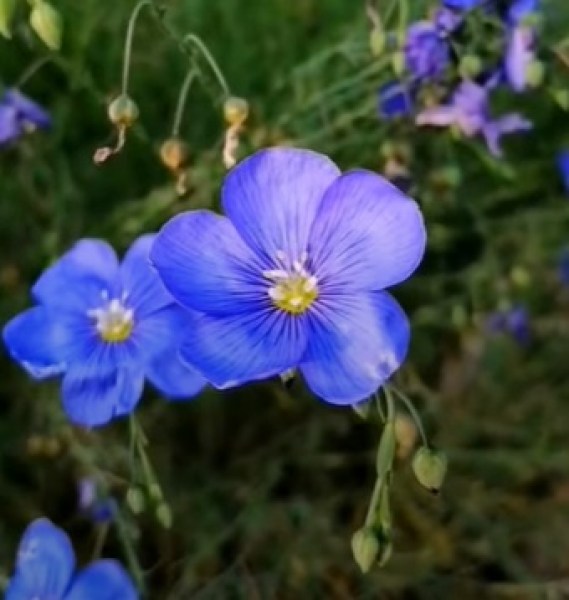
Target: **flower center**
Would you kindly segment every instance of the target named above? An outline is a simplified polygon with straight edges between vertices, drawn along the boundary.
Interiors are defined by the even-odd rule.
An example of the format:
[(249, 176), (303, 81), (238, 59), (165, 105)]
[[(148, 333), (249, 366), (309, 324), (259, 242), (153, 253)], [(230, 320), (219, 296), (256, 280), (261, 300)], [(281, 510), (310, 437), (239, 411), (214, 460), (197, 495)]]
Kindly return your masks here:
[(126, 294), (119, 298), (109, 299), (108, 294), (105, 290), (102, 294), (105, 305), (99, 308), (88, 310), (88, 316), (94, 319), (96, 329), (103, 341), (111, 343), (117, 343), (122, 342), (129, 338), (132, 332), (134, 324), (134, 311), (125, 306)]
[(318, 297), (318, 279), (307, 271), (306, 266), (308, 259), (307, 253), (303, 252), (300, 259), (292, 260), (282, 251), (277, 251), (276, 260), (278, 268), (264, 271), (262, 275), (272, 283), (268, 290), (268, 295), (276, 307), (290, 314), (296, 315), (304, 313)]

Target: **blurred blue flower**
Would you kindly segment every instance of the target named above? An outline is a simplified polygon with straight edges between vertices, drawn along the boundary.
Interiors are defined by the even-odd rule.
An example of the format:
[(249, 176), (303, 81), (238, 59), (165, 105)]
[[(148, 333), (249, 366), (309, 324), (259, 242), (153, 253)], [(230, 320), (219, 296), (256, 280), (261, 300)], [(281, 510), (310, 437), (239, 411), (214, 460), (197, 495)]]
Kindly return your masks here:
[(562, 180), (565, 191), (569, 194), (569, 150), (562, 150), (557, 156), (556, 161), (558, 170)]
[(531, 331), (529, 315), (527, 309), (520, 305), (516, 305), (508, 309), (495, 312), (490, 315), (487, 322), (488, 330), (494, 333), (506, 333), (512, 336), (517, 343), (522, 346), (528, 345), (531, 340)]
[(196, 395), (206, 383), (195, 371), (181, 362), (177, 354), (181, 329), (191, 325), (193, 315), (176, 305), (164, 288), (147, 258), (154, 235), (145, 235), (136, 240), (120, 265), (112, 248), (102, 240), (82, 239), (66, 254), (42, 274), (31, 291), (39, 305), (25, 311), (10, 321), (4, 328), (4, 341), (12, 356), (37, 380), (63, 374), (62, 392), (64, 409), (72, 423), (87, 426), (102, 425), (115, 417), (132, 413), (141, 396), (145, 377), (167, 397), (182, 398)]
[(536, 28), (526, 23), (527, 17), (538, 10), (540, 3), (536, 0), (518, 0), (511, 5), (507, 15), (508, 30), (507, 34), (506, 51), (504, 61), (504, 70), (508, 83), (514, 91), (521, 92), (526, 88), (528, 69), (535, 59), (536, 37)]
[(449, 63), (450, 58), (448, 44), (434, 24), (428, 21), (421, 21), (411, 25), (407, 31), (406, 41), (404, 50), (406, 66), (415, 81), (427, 81), (439, 79), (444, 73)]
[(38, 129), (46, 129), (50, 127), (51, 123), (51, 119), (47, 112), (37, 104), (23, 95), (18, 91), (14, 89), (9, 89), (0, 98), (0, 146), (6, 145), (16, 140), (26, 133)]
[(385, 84), (381, 86), (378, 92), (378, 112), (380, 117), (387, 120), (410, 115), (413, 109), (413, 103), (411, 91), (402, 83), (394, 81)]
[(137, 600), (139, 596), (128, 574), (119, 563), (113, 560), (99, 560), (75, 573), (76, 564), (74, 552), (70, 541), (65, 532), (54, 525), (46, 518), (34, 520), (27, 528), (19, 544), (15, 573), (6, 590), (5, 600)]
[(204, 314), (191, 329), (180, 353), (217, 387), (223, 388), (269, 377), (298, 368), (314, 393), (330, 403), (343, 405), (354, 404), (369, 396), (397, 370), (406, 356), (410, 335), (408, 319), (398, 304), (384, 289), (409, 278), (419, 263), (425, 250), (425, 230), (419, 207), (385, 179), (369, 171), (355, 170), (344, 174), (325, 156), (302, 149), (275, 148), (260, 151), (243, 161), (228, 174), (222, 188), (222, 202), (227, 218), (201, 209), (180, 214), (162, 228), (151, 252), (151, 258), (170, 293), (183, 305)]
[(433, 20), (434, 25), (441, 35), (449, 34), (453, 32), (462, 24), (464, 19), (462, 14), (457, 10), (449, 8), (443, 6), (437, 9), (434, 15)]
[(83, 477), (78, 484), (78, 503), (80, 511), (93, 521), (97, 523), (104, 523), (112, 521), (115, 517), (117, 513), (118, 507), (114, 498), (110, 497), (101, 497), (96, 480), (92, 477)]
[(483, 4), (489, 0), (443, 0), (443, 5), (448, 8), (463, 10), (470, 10), (478, 6)]
[(561, 252), (559, 256), (558, 265), (558, 275), (560, 283), (565, 286), (569, 286), (569, 247), (565, 247)]
[(456, 126), (467, 138), (480, 134), (484, 137), (490, 152), (496, 156), (501, 156), (500, 139), (502, 135), (532, 129), (532, 123), (517, 113), (510, 113), (496, 119), (491, 118), (489, 107), (489, 91), (494, 84), (494, 80), (486, 85), (481, 85), (471, 81), (463, 81), (454, 92), (449, 103), (436, 107), (428, 108), (417, 115), (416, 120), (417, 125), (428, 125), (441, 127), (450, 126)]

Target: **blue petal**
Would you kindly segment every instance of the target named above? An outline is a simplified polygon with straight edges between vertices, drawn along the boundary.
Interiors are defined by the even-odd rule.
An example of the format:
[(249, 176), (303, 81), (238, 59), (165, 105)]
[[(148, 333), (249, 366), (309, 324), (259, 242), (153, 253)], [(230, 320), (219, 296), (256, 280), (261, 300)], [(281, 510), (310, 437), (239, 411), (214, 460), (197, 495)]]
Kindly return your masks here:
[(197, 369), (210, 383), (219, 388), (233, 387), (248, 381), (262, 379), (279, 374), (296, 366), (306, 346), (306, 319), (302, 317), (294, 317), (273, 309), (272, 307), (247, 314), (220, 316), (203, 315), (196, 322), (194, 327), (190, 329), (181, 350), (181, 356), (183, 360)]
[(8, 143), (20, 137), (23, 133), (22, 127), (17, 120), (17, 114), (15, 109), (8, 105), (0, 104), (0, 146)]
[(417, 267), (424, 253), (426, 241), (425, 227), (418, 206), (385, 179), (373, 173), (359, 170), (346, 173), (331, 186), (325, 196), (310, 236), (309, 254), (314, 274), (318, 277), (321, 294), (331, 293), (337, 290), (379, 290), (405, 280)]
[(390, 82), (380, 87), (378, 95), (378, 111), (381, 118), (388, 119), (405, 116), (411, 114), (413, 107), (410, 91), (402, 84), (398, 82)]
[(259, 297), (264, 297), (266, 288), (261, 279), (263, 268), (258, 259), (242, 240), (229, 220), (208, 211), (199, 210), (179, 215), (167, 223), (159, 234), (151, 252), (151, 259), (169, 292), (183, 305), (200, 311), (216, 314), (231, 314), (247, 310), (259, 303)]
[(562, 150), (557, 156), (556, 161), (557, 167), (563, 183), (566, 192), (569, 193), (569, 150)]
[(118, 263), (115, 252), (107, 243), (100, 240), (85, 239), (78, 242), (65, 254), (42, 274), (32, 289), (32, 293), (38, 302), (59, 308), (83, 312), (99, 304), (104, 292), (114, 295), (113, 287), (118, 273)]
[(144, 380), (142, 372), (125, 369), (118, 369), (110, 373), (86, 379), (81, 371), (77, 372), (71, 370), (65, 374), (62, 388), (63, 406), (68, 418), (75, 424), (87, 427), (100, 426), (119, 416), (130, 414), (139, 402), (143, 390)]
[(172, 302), (172, 298), (165, 288), (156, 271), (150, 262), (150, 251), (156, 237), (153, 233), (140, 237), (133, 243), (125, 256), (120, 268), (120, 277), (123, 293), (127, 295), (128, 302), (135, 310), (139, 318)]
[(291, 261), (299, 259), (307, 246), (309, 231), (325, 191), (340, 174), (336, 165), (325, 156), (311, 151), (288, 148), (273, 148), (259, 151), (237, 165), (226, 177), (222, 189), (222, 202), (225, 211), (242, 237), (258, 255), (273, 260), (279, 252), (284, 252)]
[(75, 566), (74, 552), (68, 537), (63, 531), (52, 524), (48, 519), (42, 518), (31, 523), (26, 530), (19, 545), (15, 576), (11, 581), (5, 596), (6, 600), (28, 600), (36, 598), (52, 598), (56, 600), (62, 599), (69, 585)]
[(400, 367), (407, 353), (410, 335), (410, 329), (407, 317), (395, 300), (384, 291), (357, 296), (339, 296), (319, 305), (318, 310), (311, 314), (311, 330), (307, 350), (300, 365), (300, 369), (313, 392), (327, 402), (340, 405), (352, 405), (365, 399), (375, 391)]
[(18, 114), (18, 119), (25, 124), (29, 124), (39, 128), (46, 129), (51, 126), (51, 118), (47, 112), (38, 104), (25, 96), (16, 89), (10, 89), (5, 92), (3, 99), (4, 102), (14, 107)]
[(8, 322), (3, 331), (4, 342), (13, 358), (25, 368), (30, 375), (37, 379), (43, 379), (60, 374), (65, 370), (67, 353), (69, 345), (69, 332), (45, 307), (36, 307), (25, 311)]
[(205, 379), (193, 368), (181, 360), (179, 353), (179, 347), (172, 346), (157, 357), (149, 366), (146, 371), (146, 375), (150, 381), (163, 395), (172, 400), (191, 398), (199, 393), (207, 383)]
[(76, 577), (69, 593), (65, 596), (65, 600), (138, 600), (139, 596), (128, 574), (118, 562), (111, 560), (99, 560), (82, 570)]
[(525, 18), (539, 10), (540, 6), (539, 0), (515, 0), (511, 5), (508, 11), (508, 21), (511, 25), (516, 26), (521, 24)]
[(455, 9), (465, 10), (469, 10), (483, 3), (486, 0), (444, 0), (444, 6)]

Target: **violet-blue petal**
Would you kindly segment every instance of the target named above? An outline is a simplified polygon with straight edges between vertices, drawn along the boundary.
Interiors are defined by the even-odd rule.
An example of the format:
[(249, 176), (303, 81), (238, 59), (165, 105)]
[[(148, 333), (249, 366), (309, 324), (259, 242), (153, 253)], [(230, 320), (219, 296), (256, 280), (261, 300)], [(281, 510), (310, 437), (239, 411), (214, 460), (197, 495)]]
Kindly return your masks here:
[(470, 10), (482, 4), (486, 0), (444, 0), (444, 5), (448, 8), (463, 10)]
[(557, 166), (565, 191), (569, 194), (569, 150), (563, 150), (557, 155), (556, 162)]
[(433, 18), (433, 22), (438, 31), (443, 34), (450, 34), (460, 27), (464, 20), (463, 16), (459, 11), (442, 6), (437, 9)]
[(458, 117), (457, 111), (454, 106), (441, 105), (436, 107), (428, 108), (417, 114), (415, 121), (417, 125), (422, 126), (427, 125), (441, 127), (449, 126), (457, 122)]
[(18, 600), (47, 599), (62, 600), (69, 585), (75, 566), (75, 556), (68, 536), (47, 519), (42, 518), (34, 521), (27, 528), (20, 542), (16, 564), (16, 572), (7, 589), (5, 600)]
[(207, 384), (206, 380), (192, 367), (188, 364), (182, 361), (180, 355), (180, 349), (176, 344), (172, 344), (171, 346), (156, 357), (148, 366), (146, 370), (146, 375), (151, 383), (167, 398), (171, 400), (183, 400), (191, 398), (198, 394)]
[(419, 80), (436, 80), (442, 76), (450, 60), (450, 54), (447, 42), (440, 34), (434, 24), (429, 21), (419, 21), (411, 25), (407, 31), (404, 51), (406, 67), (413, 77)]
[(3, 340), (11, 356), (35, 379), (43, 379), (58, 375), (64, 372), (70, 346), (69, 330), (61, 324), (49, 310), (43, 307), (34, 307), (21, 313), (8, 322), (3, 330)]
[(92, 307), (101, 299), (103, 290), (107, 290), (112, 296), (113, 288), (118, 272), (118, 261), (115, 253), (111, 246), (104, 241), (92, 239), (85, 239), (78, 242), (65, 254), (42, 274), (32, 289), (32, 294), (38, 302), (65, 310), (84, 311)]
[(217, 388), (233, 387), (249, 381), (264, 379), (279, 374), (296, 366), (305, 350), (307, 341), (306, 320), (304, 316), (293, 317), (268, 306), (255, 312), (224, 316), (202, 315), (188, 332), (181, 349), (181, 356), (183, 360), (198, 370), (204, 378)]
[(261, 274), (263, 268), (267, 268), (239, 236), (230, 220), (206, 210), (199, 210), (181, 214), (169, 221), (159, 233), (151, 251), (151, 260), (167, 289), (178, 302), (189, 308), (214, 314), (232, 314), (236, 312), (247, 311), (258, 305), (260, 295), (264, 295), (265, 287)]
[(0, 145), (8, 144), (22, 135), (23, 132), (20, 124), (17, 119), (17, 111), (11, 106), (0, 103)]
[(380, 87), (378, 94), (378, 112), (381, 117), (387, 120), (409, 115), (413, 109), (411, 94), (408, 88), (404, 84), (394, 81), (387, 83)]
[(65, 597), (66, 600), (138, 600), (139, 596), (128, 574), (120, 564), (113, 560), (99, 560), (86, 567), (78, 573), (69, 592)]
[(507, 16), (509, 24), (515, 27), (522, 24), (523, 20), (531, 14), (537, 12), (540, 7), (540, 0), (514, 0), (509, 8)]
[(144, 379), (141, 370), (118, 369), (112, 372), (86, 378), (82, 372), (70, 370), (64, 376), (62, 389), (63, 407), (68, 417), (74, 424), (89, 427), (104, 425), (115, 417), (130, 414), (134, 409), (139, 401), (142, 394)]
[(5, 103), (9, 104), (15, 108), (21, 121), (42, 129), (48, 129), (51, 125), (51, 118), (47, 111), (38, 104), (15, 89), (8, 89), (5, 93), (2, 99)]
[(140, 237), (132, 243), (120, 266), (120, 280), (122, 291), (126, 296), (129, 304), (136, 312), (137, 318), (143, 318), (146, 314), (164, 307), (172, 302), (172, 298), (165, 288), (150, 260), (150, 251), (156, 238), (155, 234), (148, 234)]
[(288, 148), (272, 148), (257, 152), (234, 167), (225, 178), (222, 190), (222, 201), (225, 213), (233, 223), (239, 234), (256, 253), (267, 260), (273, 260), (282, 251), (291, 260), (298, 260), (306, 249), (310, 229), (325, 191), (340, 174), (339, 169), (328, 157), (308, 150)]
[(488, 146), (490, 152), (496, 156), (501, 156), (502, 152), (500, 144), (500, 140), (502, 135), (525, 131), (532, 129), (533, 124), (521, 115), (514, 113), (510, 113), (492, 121), (488, 121), (482, 128), (482, 133)]
[(508, 36), (504, 66), (505, 74), (509, 84), (514, 91), (519, 92), (523, 91), (526, 87), (527, 83), (527, 71), (535, 56), (534, 45), (534, 33), (530, 28), (520, 26), (512, 29)]
[(406, 196), (384, 178), (369, 171), (355, 170), (343, 175), (329, 188), (323, 199), (318, 216), (310, 235), (309, 257), (312, 261), (312, 268), (319, 280), (319, 286), (322, 296), (338, 290), (380, 290), (405, 280), (417, 267), (424, 254), (426, 241), (425, 226), (417, 204)]
[(310, 314), (310, 337), (306, 353), (300, 365), (300, 369), (308, 385), (314, 393), (329, 403), (341, 405), (352, 405), (365, 399), (378, 389), (401, 365), (407, 353), (410, 336), (410, 327), (406, 315), (394, 299), (387, 292), (373, 292), (367, 294), (338, 296), (320, 303), (317, 310)]

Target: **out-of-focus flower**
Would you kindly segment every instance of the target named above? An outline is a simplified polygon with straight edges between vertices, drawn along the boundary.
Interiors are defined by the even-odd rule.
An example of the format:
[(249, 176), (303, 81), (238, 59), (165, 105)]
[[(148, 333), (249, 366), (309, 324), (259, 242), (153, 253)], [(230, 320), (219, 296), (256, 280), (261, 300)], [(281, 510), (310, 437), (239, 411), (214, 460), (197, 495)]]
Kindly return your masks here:
[(413, 109), (413, 103), (411, 91), (402, 83), (394, 81), (385, 84), (378, 90), (378, 112), (380, 117), (387, 120), (410, 115)]
[(441, 35), (437, 27), (429, 21), (421, 21), (411, 25), (407, 32), (405, 47), (405, 64), (415, 81), (429, 81), (439, 79), (444, 73), (449, 63), (449, 50), (447, 42)]
[(417, 115), (416, 122), (419, 126), (428, 125), (440, 127), (456, 126), (467, 138), (480, 134), (484, 137), (490, 152), (496, 156), (501, 156), (500, 139), (502, 135), (532, 129), (532, 123), (517, 113), (510, 113), (495, 119), (491, 117), (489, 109), (489, 94), (493, 83), (482, 85), (466, 80), (461, 83), (452, 96), (449, 103), (435, 107), (426, 109)]
[(438, 8), (434, 14), (433, 20), (433, 24), (440, 34), (449, 34), (455, 31), (463, 23), (464, 17), (460, 12), (454, 9), (443, 6)]
[(508, 29), (506, 51), (504, 61), (504, 70), (508, 83), (514, 91), (520, 92), (524, 90), (528, 83), (528, 72), (535, 59), (536, 35), (535, 27), (527, 23), (528, 17), (538, 10), (539, 4), (538, 0), (517, 0), (510, 7), (507, 17), (507, 23)]
[(512, 336), (519, 345), (524, 346), (528, 345), (531, 340), (531, 331), (529, 314), (526, 308), (520, 305), (516, 305), (506, 310), (502, 310), (491, 314), (487, 321), (487, 327), (490, 332), (495, 333), (507, 333)]
[(109, 497), (101, 496), (95, 479), (91, 477), (84, 477), (78, 483), (77, 489), (78, 493), (78, 506), (81, 512), (96, 523), (105, 523), (113, 520), (117, 512), (117, 504), (113, 497)]
[(463, 10), (470, 10), (487, 2), (489, 0), (444, 0), (443, 5), (448, 8)]
[(408, 320), (400, 307), (384, 289), (408, 278), (419, 264), (425, 249), (425, 228), (417, 205), (379, 175), (359, 169), (343, 174), (326, 156), (302, 149), (275, 148), (260, 151), (243, 161), (227, 175), (222, 188), (222, 202), (227, 218), (201, 209), (180, 214), (163, 227), (151, 251), (151, 259), (169, 292), (184, 306), (202, 313), (194, 327), (188, 327), (181, 355), (219, 389), (278, 375), (297, 367), (314, 393), (329, 402), (340, 405), (356, 404), (370, 395), (398, 369), (407, 354), (410, 333)]
[(15, 89), (7, 89), (0, 99), (0, 147), (7, 145), (23, 136), (25, 134), (40, 129), (48, 129), (51, 125), (51, 119), (48, 113), (41, 107)]
[(557, 167), (565, 190), (569, 195), (569, 150), (562, 150), (557, 156), (556, 161)]
[(13, 318), (4, 328), (4, 341), (12, 356), (37, 380), (63, 374), (62, 392), (64, 409), (71, 422), (85, 426), (103, 425), (115, 417), (132, 413), (141, 396), (145, 377), (168, 398), (186, 398), (197, 394), (206, 382), (195, 371), (181, 362), (177, 354), (181, 330), (192, 325), (193, 315), (177, 306), (164, 288), (148, 259), (149, 249), (154, 239), (154, 235), (145, 235), (135, 240), (120, 266), (113, 248), (103, 241), (90, 239), (81, 240), (66, 254), (42, 274), (32, 289), (32, 293), (39, 305)]
[(33, 521), (27, 528), (19, 544), (15, 573), (9, 583), (4, 600), (74, 600), (105, 599), (137, 600), (139, 596), (128, 574), (118, 562), (113, 560), (97, 560), (76, 573), (76, 560), (71, 543), (65, 532), (54, 525), (48, 519), (43, 518)]

